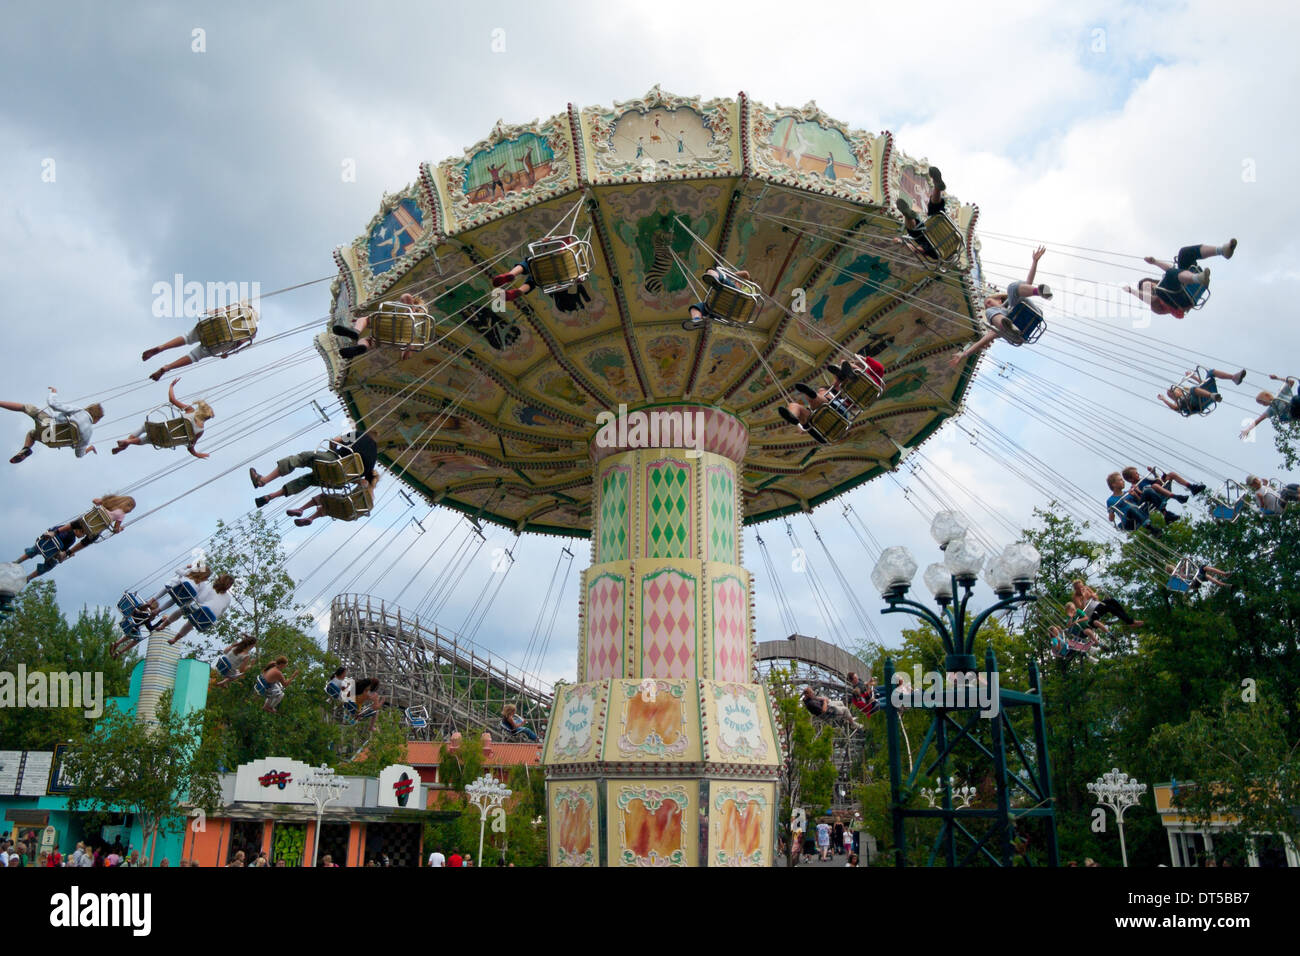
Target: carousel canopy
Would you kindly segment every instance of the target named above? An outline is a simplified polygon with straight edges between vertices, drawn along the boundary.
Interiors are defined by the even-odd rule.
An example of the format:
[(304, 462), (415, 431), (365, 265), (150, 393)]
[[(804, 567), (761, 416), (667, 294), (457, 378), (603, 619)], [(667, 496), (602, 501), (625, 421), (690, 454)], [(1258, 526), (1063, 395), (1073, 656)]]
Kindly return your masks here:
[[(333, 288), (332, 325), (374, 312), (408, 292), (428, 303), (432, 343), (403, 360), (400, 349), (380, 346), (347, 363), (337, 353), (346, 342), (327, 331), (316, 340), (353, 418), (377, 439), (384, 464), (430, 500), (522, 531), (588, 536), (591, 527), (592, 469), (599, 413), (686, 402), (728, 411), (749, 427), (742, 474), (747, 524), (817, 505), (885, 472), (957, 411), (977, 360), (949, 369), (952, 350), (974, 338), (978, 263), (973, 249), (976, 208), (948, 199), (946, 214), (962, 238), (962, 249), (942, 270), (906, 242), (896, 198), (924, 212), (930, 188), (927, 163), (904, 156), (890, 136), (850, 129), (814, 107), (770, 109), (747, 98), (703, 100), (663, 94), (657, 87), (643, 98), (609, 107), (575, 107), (543, 121), (497, 128), (460, 157), (422, 166), (413, 185), (388, 197), (361, 237), (334, 253), (341, 273)], [(823, 446), (777, 416), (795, 383), (824, 384), (846, 350), (873, 356), (886, 367), (886, 388), (840, 441)], [(576, 309), (536, 290), (494, 310), (492, 277), (526, 260), (530, 243), (567, 233), (590, 241), (590, 265)], [(750, 275), (764, 293), (752, 322), (682, 328), (715, 256)]]

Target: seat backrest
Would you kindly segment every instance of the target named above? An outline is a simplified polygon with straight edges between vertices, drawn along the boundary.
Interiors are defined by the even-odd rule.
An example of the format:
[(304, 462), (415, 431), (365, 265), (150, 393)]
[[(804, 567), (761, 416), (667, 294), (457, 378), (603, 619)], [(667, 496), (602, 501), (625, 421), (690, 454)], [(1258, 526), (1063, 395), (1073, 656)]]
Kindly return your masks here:
[(330, 457), (318, 457), (313, 459), (311, 465), (315, 479), (322, 488), (341, 488), (360, 478), (364, 473), (364, 463), (359, 453), (351, 452), (334, 458)]
[(48, 447), (55, 448), (76, 446), (80, 440), (79, 429), (75, 423), (68, 421), (49, 421), (37, 431), (37, 440)]
[(1042, 311), (1036, 304), (1026, 299), (1021, 299), (1010, 313), (1009, 318), (1010, 323), (1021, 337), (1025, 344), (1031, 344), (1037, 341), (1045, 329), (1045, 324)]
[(195, 434), (193, 424), (189, 419), (182, 416), (174, 418), (149, 420), (145, 422), (146, 440), (155, 447), (162, 449), (185, 446), (194, 442)]
[(201, 632), (205, 632), (215, 625), (217, 618), (209, 608), (202, 606), (192, 605), (183, 611), (187, 619), (195, 629)]
[(74, 524), (84, 527), (88, 538), (107, 532), (113, 527), (113, 519), (105, 508), (101, 506), (96, 506), (74, 521)]
[(946, 214), (938, 213), (927, 218), (922, 228), (925, 235), (940, 259), (947, 261), (953, 259), (962, 251), (963, 243), (960, 231)]
[(848, 431), (850, 423), (843, 414), (835, 405), (828, 403), (811, 412), (809, 420), (809, 428), (814, 429), (829, 442), (839, 441)]
[(200, 320), (196, 325), (197, 335), (202, 346), (210, 351), (219, 353), (225, 351), (242, 342), (252, 339), (256, 334), (258, 322), (257, 312), (245, 303), (239, 303), (216, 311)]
[(421, 347), (429, 344), (434, 326), (434, 322), (428, 313), (407, 303), (389, 301), (382, 304), (379, 310), (371, 315), (369, 327), (370, 333), (378, 344), (406, 348), (414, 346)]
[(321, 506), (327, 516), (335, 520), (350, 521), (370, 513), (373, 506), (373, 495), (369, 488), (360, 486), (345, 494), (324, 494), (321, 499)]

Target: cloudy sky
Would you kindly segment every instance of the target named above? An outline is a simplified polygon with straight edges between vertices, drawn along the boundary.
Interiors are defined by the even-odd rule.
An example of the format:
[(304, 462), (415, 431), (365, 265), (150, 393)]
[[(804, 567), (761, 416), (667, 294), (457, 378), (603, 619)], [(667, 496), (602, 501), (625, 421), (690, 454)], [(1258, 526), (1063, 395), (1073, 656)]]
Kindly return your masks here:
[[(27, 3), (7, 7), (0, 56), (8, 94), (0, 108), (0, 258), (8, 348), (0, 358), (3, 399), (41, 403), (50, 384), (66, 398), (111, 394), (97, 457), (41, 449), (21, 467), (0, 463), (0, 538), (15, 554), (46, 526), (75, 514), (90, 497), (186, 463), (138, 492), (143, 513), (261, 451), (264, 471), (286, 443), (305, 448), (339, 429), (315, 419), (305, 397), (324, 382), (306, 331), (287, 335), (236, 359), (187, 370), (178, 391), (191, 399), (248, 374), (224, 399), (207, 440), (231, 443), (206, 463), (141, 447), (111, 458), (109, 441), (166, 398), (138, 354), (190, 323), (154, 314), (155, 284), (185, 280), (259, 283), (263, 293), (332, 274), (331, 250), (359, 234), (385, 194), (408, 185), (422, 160), (436, 162), (481, 139), (499, 118), (512, 122), (639, 96), (656, 83), (673, 92), (729, 97), (742, 89), (764, 104), (816, 104), (857, 129), (894, 131), (903, 150), (941, 166), (953, 195), (980, 204), (985, 272), (1003, 284), (1026, 269), (1031, 239), (1048, 241), (1039, 277), (1065, 291), (1049, 309), (1050, 333), (1033, 349), (995, 345), (969, 400), (964, 433), (950, 425), (897, 475), (848, 496), (879, 542), (908, 544), (925, 564), (935, 553), (925, 530), (939, 495), (961, 502), (987, 541), (1005, 545), (1052, 489), (1104, 498), (1104, 474), (1120, 464), (1158, 465), (1213, 480), (1276, 468), (1267, 427), (1253, 443), (1235, 437), (1267, 372), (1300, 372), (1291, 326), (1298, 287), (1295, 190), (1285, 174), (1300, 146), (1294, 115), (1296, 10), (1266, 3), (1023, 4), (821, 5), (564, 3), (174, 4)], [(368, 525), (287, 533), (304, 603), (348, 585), (427, 605), (457, 540), (449, 515), (376, 541), (423, 511), (396, 500)], [(126, 585), (154, 583), (166, 563), (251, 506), (242, 467), (152, 515), (54, 574), (65, 609), (112, 604)], [(1241, 240), (1233, 262), (1215, 261), (1212, 304), (1181, 322), (1122, 307), (1119, 286), (1149, 272), (1134, 255), (1170, 257), (1180, 244)], [(530, 537), (476, 639), (515, 664), (524, 660), (562, 542)], [(1155, 403), (1156, 384), (1199, 361), (1251, 374), (1213, 417), (1185, 421)], [(852, 642), (865, 635), (817, 547), (811, 563), (844, 618), (836, 628), (821, 618), (805, 575), (783, 580), (800, 631)], [(865, 577), (871, 561), (832, 503), (812, 517), (873, 619), (879, 604)], [(573, 679), (578, 572), (589, 559), (579, 542), (541, 673)], [(328, 311), (328, 282), (263, 300), (263, 338), (308, 324)], [(511, 542), (496, 530), (436, 616), (446, 627), (461, 628), (492, 573), (491, 552)], [(758, 639), (785, 636), (751, 528), (745, 550), (758, 587)], [(1027, 481), (1000, 436), (1034, 452), (1044, 467)], [(778, 568), (791, 561), (783, 526), (760, 527)], [(6, 450), (20, 445), (26, 420), (0, 412)], [(387, 555), (357, 574), (351, 563), (372, 542)], [(421, 563), (449, 531), (454, 538), (420, 573)], [(243, 434), (262, 408), (277, 420)], [(801, 518), (794, 530), (810, 546), (812, 528)]]

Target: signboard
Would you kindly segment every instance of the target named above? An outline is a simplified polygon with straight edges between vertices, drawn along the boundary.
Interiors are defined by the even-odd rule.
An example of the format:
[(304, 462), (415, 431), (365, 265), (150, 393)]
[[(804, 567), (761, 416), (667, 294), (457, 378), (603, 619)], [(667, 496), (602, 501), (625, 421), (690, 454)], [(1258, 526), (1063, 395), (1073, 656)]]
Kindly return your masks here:
[(260, 759), (240, 766), (237, 770), (234, 793), (234, 800), (240, 802), (311, 803), (310, 798), (300, 789), (299, 782), (313, 773), (315, 768), (300, 761), (287, 758), (268, 757)]
[(46, 796), (53, 759), (53, 752), (39, 752), (27, 751), (21, 778), (19, 784), (18, 795), (25, 796)]
[(379, 807), (395, 808), (424, 809), (423, 792), (420, 778), (414, 767), (407, 765), (390, 765), (380, 772), (378, 780), (378, 794), (377, 803)]
[(64, 770), (64, 758), (69, 749), (69, 744), (57, 744), (54, 751), (52, 767), (49, 779), (48, 792), (53, 795), (68, 793), (76, 782), (74, 776)]
[(23, 752), (19, 751), (3, 750), (0, 754), (0, 796), (11, 796), (17, 793), (18, 789)]

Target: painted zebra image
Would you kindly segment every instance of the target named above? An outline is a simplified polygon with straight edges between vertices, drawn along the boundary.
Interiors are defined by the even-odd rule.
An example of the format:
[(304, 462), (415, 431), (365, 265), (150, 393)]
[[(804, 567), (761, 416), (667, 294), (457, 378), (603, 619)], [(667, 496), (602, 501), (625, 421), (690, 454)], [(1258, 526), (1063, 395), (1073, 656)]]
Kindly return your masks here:
[(644, 289), (653, 295), (661, 295), (664, 291), (663, 278), (674, 265), (671, 253), (671, 245), (673, 234), (671, 229), (662, 229), (654, 231), (651, 238), (654, 257), (646, 272), (646, 278), (644, 282)]

